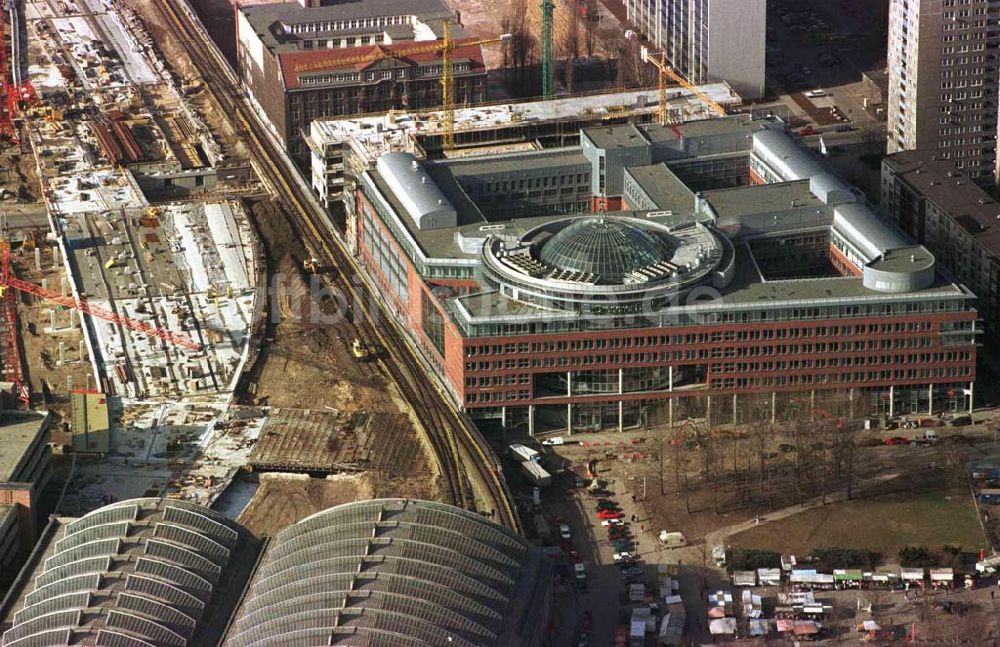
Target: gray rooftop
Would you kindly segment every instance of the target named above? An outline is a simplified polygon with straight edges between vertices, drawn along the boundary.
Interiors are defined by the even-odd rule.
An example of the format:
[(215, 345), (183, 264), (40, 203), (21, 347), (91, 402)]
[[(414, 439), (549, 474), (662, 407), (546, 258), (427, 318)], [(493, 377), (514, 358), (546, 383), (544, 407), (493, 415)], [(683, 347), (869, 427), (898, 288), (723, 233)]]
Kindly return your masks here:
[(650, 165), (626, 168), (626, 173), (632, 177), (636, 184), (656, 206), (657, 209), (668, 210), (678, 213), (690, 213), (694, 211), (695, 202), (694, 193), (663, 163)]
[(883, 162), (911, 187), (942, 211), (951, 215), (959, 225), (990, 253), (995, 256), (1000, 255), (1000, 204), (988, 193), (977, 185), (950, 160), (935, 160), (936, 150), (901, 151), (885, 158)]
[(14, 480), (24, 464), (31, 449), (39, 439), (39, 435), (44, 433), (47, 415), (30, 412), (7, 412), (0, 413), (0, 482)]
[[(866, 298), (877, 300), (893, 300), (940, 296), (968, 299), (974, 298), (970, 292), (938, 275), (930, 286), (903, 294), (889, 294), (866, 288), (861, 277), (834, 277), (764, 281), (754, 263), (751, 254), (744, 245), (737, 245), (736, 250), (736, 263), (733, 282), (722, 291), (720, 304), (724, 306), (749, 307), (758, 304), (765, 307), (785, 302), (813, 301), (825, 299), (849, 299), (853, 302)], [(564, 317), (570, 319), (579, 317), (574, 313), (557, 314), (521, 302), (512, 300), (496, 292), (480, 292), (457, 298), (472, 315), (478, 317), (497, 317), (535, 315), (549, 319)], [(650, 324), (640, 316), (634, 323), (636, 327)], [(698, 305), (712, 305), (711, 300)]]
[(632, 123), (584, 128), (583, 131), (596, 147), (605, 150), (643, 145), (672, 142), (685, 139), (742, 132), (755, 133), (762, 130), (761, 122), (752, 120), (749, 115), (736, 115), (725, 118), (710, 118), (678, 124), (661, 125), (657, 123), (645, 124), (632, 124)]
[(934, 256), (922, 244), (913, 246), (893, 249), (888, 250), (879, 257), (871, 262), (869, 266), (882, 271), (903, 273), (904, 272), (915, 272), (933, 267), (935, 262)]
[(507, 173), (514, 173), (523, 170), (550, 168), (554, 166), (581, 165), (590, 165), (578, 146), (571, 147), (486, 156), (476, 156), (440, 162), (431, 162), (427, 166), (447, 166), (455, 176), (468, 176), (497, 175)]
[[(330, 21), (401, 15), (418, 17), (426, 21), (437, 21), (453, 17), (454, 13), (444, 0), (324, 0), (321, 7), (305, 8), (298, 2), (289, 2), (241, 6), (240, 10), (267, 47), (272, 48), (282, 45), (286, 40), (279, 24), (291, 25)], [(460, 31), (458, 37), (465, 33)], [(354, 33), (360, 30), (350, 30)]]
[(633, 123), (626, 124), (583, 128), (583, 134), (599, 149), (608, 150), (616, 148), (647, 145), (648, 143), (643, 132)]
[(742, 216), (764, 213), (779, 212), (789, 209), (814, 206), (818, 209), (828, 207), (810, 191), (810, 181), (806, 179), (797, 181), (739, 187), (707, 191), (702, 194), (703, 199), (710, 204), (720, 219), (737, 219)]

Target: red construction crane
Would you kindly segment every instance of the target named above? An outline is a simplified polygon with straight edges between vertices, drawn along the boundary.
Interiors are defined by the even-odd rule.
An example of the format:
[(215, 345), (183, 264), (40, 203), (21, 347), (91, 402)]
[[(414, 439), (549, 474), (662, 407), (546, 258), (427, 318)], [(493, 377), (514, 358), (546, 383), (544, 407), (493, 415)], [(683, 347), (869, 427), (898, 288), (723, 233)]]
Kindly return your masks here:
[(144, 322), (129, 318), (91, 304), (84, 298), (77, 299), (72, 296), (64, 296), (32, 283), (18, 279), (11, 274), (9, 266), (9, 249), (5, 249), (2, 258), (2, 273), (0, 273), (0, 288), (4, 293), (4, 300), (6, 304), (8, 288), (33, 295), (63, 306), (80, 311), (91, 316), (113, 323), (143, 334), (161, 339), (171, 344), (196, 352), (201, 350), (201, 345), (184, 335), (171, 332)]
[(0, 137), (7, 137), (16, 145), (20, 146), (14, 121), (23, 106), (30, 106), (37, 102), (36, 90), (30, 80), (22, 79), (20, 73), (20, 50), (16, 23), (11, 25), (11, 41), (10, 50), (11, 54), (9, 58), (6, 40), (5, 21), (6, 15), (16, 19), (16, 5), (12, 6), (4, 2), (4, 14), (0, 16), (0, 92), (3, 96), (0, 102)]

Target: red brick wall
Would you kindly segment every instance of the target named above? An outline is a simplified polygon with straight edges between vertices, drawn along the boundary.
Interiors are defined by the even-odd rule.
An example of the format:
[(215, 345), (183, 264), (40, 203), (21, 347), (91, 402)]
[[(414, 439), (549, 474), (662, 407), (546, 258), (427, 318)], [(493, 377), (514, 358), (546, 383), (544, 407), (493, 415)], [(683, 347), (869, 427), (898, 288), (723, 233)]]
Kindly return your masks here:
[(863, 270), (852, 262), (838, 249), (831, 243), (828, 248), (829, 252), (829, 259), (831, 263), (842, 275), (849, 276), (862, 276)]
[[(551, 404), (668, 398), (755, 392), (799, 392), (812, 389), (823, 390), (969, 382), (975, 378), (975, 349), (968, 347), (943, 347), (938, 332), (942, 323), (975, 320), (976, 314), (968, 311), (903, 317), (765, 323), (754, 325), (726, 324), (664, 329), (654, 328), (571, 334), (469, 339), (464, 347), (528, 343), (528, 351), (465, 357), (465, 361), (475, 363), (513, 360), (516, 368), (464, 369), (461, 382), (449, 376), (454, 384), (464, 384), (465, 377), (518, 375), (518, 386), (470, 387), (463, 390), (467, 394), (502, 392), (501, 400), (486, 402), (464, 402), (470, 408), (504, 405)], [(741, 379), (752, 381), (745, 386), (702, 388), (679, 392), (639, 392), (621, 395), (562, 397), (520, 400), (516, 398), (516, 390), (533, 389), (534, 376), (541, 373), (667, 366), (679, 368), (701, 365), (707, 366), (705, 383), (711, 385), (713, 379)], [(612, 348), (551, 351), (536, 349), (533, 344), (548, 342), (573, 344), (585, 340), (623, 340), (656, 336), (657, 345)], [(911, 323), (930, 324), (930, 331), (867, 332), (868, 324)], [(717, 332), (723, 334), (723, 341), (658, 344), (661, 336), (712, 334)], [(783, 368), (767, 370), (753, 364), (818, 360), (839, 362), (839, 366)], [(775, 336), (770, 340), (724, 341), (725, 334), (755, 330)], [(814, 331), (821, 326), (838, 334), (776, 338), (780, 331), (810, 329)], [(723, 357), (729, 348), (771, 348), (772, 354), (741, 357)], [(970, 352), (971, 358), (935, 361), (929, 355), (948, 352)], [(705, 350), (708, 358), (672, 360), (673, 351), (698, 353)], [(911, 363), (868, 363), (883, 356), (901, 356), (915, 361)], [(967, 376), (931, 375), (938, 368), (968, 369)], [(856, 380), (852, 374), (889, 371), (891, 377)], [(875, 344), (875, 349), (845, 350), (843, 344), (854, 341)], [(930, 339), (930, 346), (911, 348), (906, 346), (913, 337)], [(903, 348), (878, 348), (883, 339), (892, 342), (902, 339)], [(786, 379), (785, 385), (756, 383), (779, 377)], [(544, 367), (544, 360), (549, 357), (555, 358), (554, 367)], [(837, 380), (823, 383), (814, 381), (824, 375)], [(521, 385), (519, 377), (526, 374), (530, 376), (529, 384)], [(670, 352), (671, 360), (658, 359), (660, 352)], [(854, 357), (864, 358), (865, 364), (853, 365)], [(838, 381), (844, 372), (852, 376), (849, 381)], [(865, 332), (853, 333), (854, 326), (865, 326)], [(845, 335), (838, 332), (847, 325), (853, 331)], [(903, 378), (893, 376), (894, 370), (904, 370)], [(521, 360), (527, 360), (529, 367), (516, 367)], [(645, 359), (646, 353), (656, 353), (655, 359)], [(535, 359), (542, 361), (542, 367), (532, 366)], [(752, 365), (741, 372), (738, 364)], [(914, 378), (906, 375), (909, 370), (916, 370)], [(733, 371), (726, 371), (726, 364), (733, 364)], [(816, 348), (817, 344), (826, 344), (826, 350)], [(631, 362), (624, 359), (625, 354), (632, 354)], [(558, 365), (561, 358), (567, 359), (566, 365)], [(920, 370), (929, 370), (928, 376), (921, 375)], [(603, 355), (607, 361), (596, 362)], [(722, 356), (712, 358), (713, 351)]]
[(35, 512), (33, 504), (34, 495), (33, 490), (33, 485), (29, 483), (21, 483), (7, 482), (0, 484), (0, 505), (17, 505), (19, 531), (22, 538), (22, 546), (29, 547), (34, 543), (36, 526), (35, 521)]
[(622, 211), (624, 207), (624, 202), (622, 196), (613, 196), (609, 197), (593, 196), (591, 199), (591, 211), (597, 213), (595, 212), (608, 211), (606, 212)]

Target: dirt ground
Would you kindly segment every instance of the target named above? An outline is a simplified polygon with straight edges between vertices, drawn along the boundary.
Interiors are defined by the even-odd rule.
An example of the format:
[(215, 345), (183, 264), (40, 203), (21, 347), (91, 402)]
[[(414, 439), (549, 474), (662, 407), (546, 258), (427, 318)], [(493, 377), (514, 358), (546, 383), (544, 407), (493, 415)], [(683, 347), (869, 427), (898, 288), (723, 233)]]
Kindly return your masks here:
[[(18, 306), (19, 329), (24, 363), (27, 368), (26, 379), (33, 393), (43, 394), (53, 412), (64, 418), (70, 417), (69, 393), (70, 381), (73, 389), (82, 389), (95, 386), (86, 347), (80, 354), (82, 337), (77, 315), (47, 302), (22, 296)], [(46, 281), (49, 289), (57, 292), (61, 290), (62, 264), (53, 269), (52, 246), (42, 245), (42, 271), (36, 271), (32, 251), (14, 252), (11, 259), (15, 273), (21, 279), (40, 285)], [(46, 332), (51, 323), (50, 312), (55, 309), (58, 333)], [(64, 362), (59, 363), (59, 345), (61, 341), (64, 348)], [(72, 317), (77, 327), (68, 328)]]
[(334, 506), (372, 498), (373, 492), (369, 477), (365, 475), (350, 476), (344, 475), (331, 476), (324, 479), (311, 478), (305, 475), (268, 473), (261, 474), (259, 487), (250, 503), (237, 520), (258, 537), (271, 537), (287, 527), (315, 513)]
[(31, 152), (31, 143), (26, 141), (22, 144), (24, 152), (19, 152), (17, 147), (7, 146), (0, 152), (0, 187), (12, 193), (20, 202), (34, 202), (40, 199), (42, 195), (41, 187), (34, 156)]

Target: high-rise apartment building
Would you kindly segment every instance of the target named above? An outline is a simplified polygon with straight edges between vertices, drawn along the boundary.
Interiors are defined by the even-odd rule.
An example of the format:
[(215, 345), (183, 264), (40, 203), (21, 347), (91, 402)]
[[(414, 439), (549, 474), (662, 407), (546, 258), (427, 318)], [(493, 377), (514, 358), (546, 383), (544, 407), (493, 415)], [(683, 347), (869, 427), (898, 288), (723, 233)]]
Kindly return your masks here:
[(996, 175), (996, 140), (998, 121), (997, 73), (999, 67), (996, 50), (1000, 37), (1000, 3), (996, 0), (891, 0), (888, 46), (889, 87), (888, 96), (888, 152), (919, 149), (936, 150), (938, 159), (951, 160), (979, 184), (992, 184)]
[(646, 38), (664, 50), (670, 63), (692, 82), (698, 84), (726, 81), (745, 99), (755, 99), (764, 95), (765, 78), (766, 0), (625, 0), (628, 19)]

